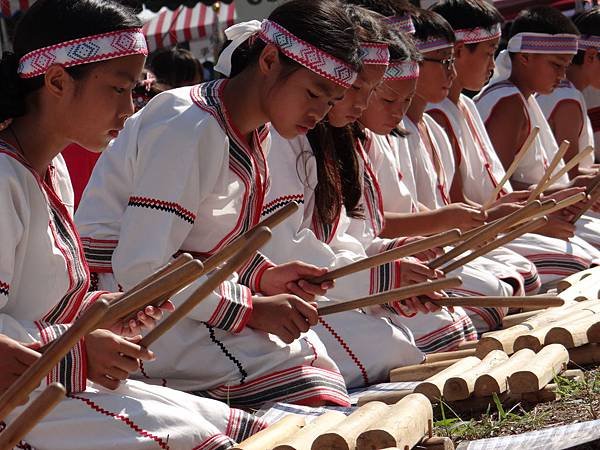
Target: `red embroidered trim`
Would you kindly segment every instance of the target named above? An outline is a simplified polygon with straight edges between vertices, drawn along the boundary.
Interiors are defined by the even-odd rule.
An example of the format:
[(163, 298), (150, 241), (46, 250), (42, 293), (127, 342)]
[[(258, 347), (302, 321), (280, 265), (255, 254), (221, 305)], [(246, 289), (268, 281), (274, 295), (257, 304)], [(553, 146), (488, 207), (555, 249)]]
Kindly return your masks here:
[(104, 415), (121, 421), (141, 436), (149, 438), (158, 443), (161, 448), (167, 450), (171, 447), (161, 438), (145, 430), (136, 424), (129, 418), (121, 414), (111, 412), (101, 407), (90, 399), (71, 394), (68, 394), (68, 397), (79, 400), (86, 404), (92, 409)]
[(0, 294), (2, 294), (8, 297), (10, 288), (9, 284), (4, 282), (0, 281)]

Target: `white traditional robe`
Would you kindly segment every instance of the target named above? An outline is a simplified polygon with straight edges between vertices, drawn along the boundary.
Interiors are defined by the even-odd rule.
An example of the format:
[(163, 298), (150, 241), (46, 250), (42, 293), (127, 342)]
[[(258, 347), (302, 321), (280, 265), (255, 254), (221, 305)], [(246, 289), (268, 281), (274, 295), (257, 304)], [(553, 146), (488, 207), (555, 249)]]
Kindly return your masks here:
[[(317, 184), (317, 164), (310, 144), (304, 135), (287, 141), (274, 132), (272, 148), (267, 159), (271, 175), (271, 186), (263, 213), (264, 218), (294, 200), (301, 206), (296, 212), (273, 230), (273, 238), (261, 249), (273, 262), (278, 263), (296, 259), (332, 270), (366, 257), (367, 253), (359, 241), (346, 232), (350, 221), (344, 210), (333, 225), (325, 225), (318, 219), (315, 208), (315, 188)], [(321, 317), (319, 325), (314, 328), (340, 369), (348, 386), (355, 387), (387, 379), (391, 368), (418, 363), (423, 360), (424, 355), (416, 346), (411, 332), (405, 326), (396, 326), (378, 315), (382, 308), (368, 308), (370, 315), (358, 310)], [(399, 261), (337, 279), (335, 287), (327, 292), (328, 297), (338, 300), (349, 300), (388, 290), (399, 286), (398, 272), (401, 266)], [(380, 351), (372, 352), (375, 342)]]
[[(479, 95), (475, 98), (476, 104), (484, 123), (490, 118), (495, 106), (501, 99), (516, 95), (527, 108), (530, 129), (535, 126), (539, 127), (540, 131), (531, 148), (522, 160), (513, 176), (517, 180), (529, 184), (536, 184), (542, 177), (548, 165), (559, 149), (551, 129), (535, 97), (531, 95), (526, 99), (514, 84), (509, 79), (485, 87)], [(576, 224), (576, 236), (582, 239), (595, 247), (600, 249), (600, 222), (592, 217), (584, 215)], [(556, 183), (564, 184), (569, 182), (569, 178), (566, 173)], [(555, 170), (565, 167), (562, 159)]]
[[(470, 199), (481, 204), (486, 202), (505, 173), (504, 169), (494, 149), (474, 102), (465, 95), (461, 95), (457, 106), (447, 98), (439, 104), (430, 105), (429, 110), (433, 110), (442, 115), (450, 130), (450, 139), (456, 143), (459, 153), (456, 157), (459, 162), (459, 174), (462, 178), (465, 195)], [(553, 282), (573, 273), (583, 270), (591, 264), (592, 258), (581, 246), (561, 240), (536, 234), (529, 233), (504, 246), (523, 256), (535, 264), (542, 284)], [(509, 181), (503, 186), (503, 193), (513, 192)], [(530, 293), (534, 283), (526, 281), (526, 292)]]
[[(0, 235), (5, 242), (0, 257), (0, 332), (20, 342), (30, 343), (36, 341), (46, 344), (62, 334), (85, 308), (99, 297), (99, 292), (89, 292), (89, 273), (77, 233), (68, 207), (73, 201), (72, 190), (62, 157), (58, 156), (49, 168), (47, 177), (43, 180), (13, 148), (0, 141), (0, 195), (5, 209), (0, 225)], [(213, 400), (200, 398), (169, 389), (133, 381), (124, 382), (116, 391), (109, 391), (86, 380), (86, 356), (83, 342), (79, 342), (48, 375), (34, 394), (32, 399), (50, 382), (58, 381), (64, 384), (69, 393), (24, 439), (19, 448), (58, 450), (93, 450), (101, 448), (116, 448), (130, 450), (164, 448), (187, 450), (191, 448), (227, 448), (264, 427), (262, 420)], [(6, 418), (9, 424), (25, 407), (19, 407)]]
[[(99, 160), (82, 198), (76, 217), (93, 270), (100, 272), (100, 286), (117, 283), (124, 288), (129, 288), (168, 262), (175, 253), (188, 252), (201, 258), (213, 254), (259, 221), (269, 182), (267, 160), (269, 128), (255, 130), (251, 147), (231, 123), (222, 101), (223, 89), (227, 81), (220, 80), (166, 92), (156, 97), (128, 121), (126, 127)], [(252, 311), (252, 295), (259, 291), (261, 274), (273, 264), (259, 253), (238, 274), (223, 284), (152, 347), (157, 359), (145, 364), (139, 376), (149, 381), (208, 396), (239, 405), (254, 406), (267, 401), (282, 401), (309, 404), (322, 401), (346, 405), (348, 401), (342, 376), (312, 329), (288, 346), (277, 337), (245, 326)], [(203, 278), (173, 299), (177, 305)]]

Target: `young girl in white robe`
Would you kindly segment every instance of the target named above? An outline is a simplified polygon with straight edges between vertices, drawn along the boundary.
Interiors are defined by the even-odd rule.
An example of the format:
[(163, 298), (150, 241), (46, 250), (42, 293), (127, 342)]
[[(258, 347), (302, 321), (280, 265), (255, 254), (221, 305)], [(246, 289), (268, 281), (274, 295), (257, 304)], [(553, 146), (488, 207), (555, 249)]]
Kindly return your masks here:
[[(461, 92), (464, 88), (475, 92), (482, 87), (489, 75), (493, 62), (493, 55), (500, 37), (500, 25), (503, 19), (499, 12), (492, 6), (482, 2), (443, 2), (433, 8), (453, 26), (457, 39), (455, 50), (457, 76), (454, 80), (448, 97), (441, 102), (428, 105), (428, 112), (444, 129), (448, 135), (457, 162), (458, 192), (451, 192), (452, 201), (467, 201), (480, 205), (486, 203), (505, 173), (502, 165), (495, 152), (481, 118), (473, 101)], [(588, 267), (592, 258), (581, 248), (559, 239), (529, 233), (504, 246), (531, 260), (536, 266), (539, 277), (534, 279), (538, 285), (552, 282)], [(508, 181), (501, 191), (504, 198), (492, 204), (487, 211), (491, 218), (501, 217), (520, 207), (514, 202), (519, 192), (507, 197), (513, 190)], [(536, 283), (526, 280), (526, 293), (534, 293)]]
[[(99, 275), (100, 286), (120, 286), (128, 288), (166, 263), (178, 252), (189, 252), (201, 258), (212, 255), (260, 221), (270, 183), (270, 172), (266, 161), (270, 145), (270, 125), (290, 139), (314, 126), (353, 82), (359, 65), (357, 41), (348, 18), (342, 7), (330, 2), (295, 0), (276, 9), (267, 21), (238, 24), (227, 31), (232, 43), (223, 52), (216, 68), (231, 78), (158, 94), (145, 108), (128, 121), (126, 128), (99, 160), (76, 215), (92, 267)], [(259, 252), (235, 277), (227, 281), (153, 347), (157, 359), (144, 364), (138, 376), (153, 383), (164, 384), (239, 405), (256, 406), (266, 401), (284, 401), (310, 405), (326, 403), (346, 405), (348, 401), (343, 379), (319, 338), (308, 328), (318, 322), (313, 294), (324, 294), (326, 285), (314, 285), (304, 280), (323, 274), (324, 270), (300, 262), (276, 266)], [(175, 303), (185, 298), (189, 289), (174, 298)], [(306, 301), (288, 292), (305, 296)]]
[[(530, 149), (521, 161), (513, 177), (513, 188), (527, 188), (540, 180), (553, 157), (559, 149), (551, 129), (535, 97), (536, 93), (551, 93), (564, 76), (564, 72), (577, 50), (577, 30), (569, 20), (551, 8), (536, 7), (522, 12), (511, 27), (509, 48), (501, 52), (496, 61), (496, 69), (490, 82), (475, 99), (477, 107), (485, 124), (495, 149), (504, 165), (510, 164), (531, 129), (536, 125), (540, 130)], [(554, 236), (568, 238), (574, 234), (596, 247), (599, 232), (597, 220), (587, 216), (582, 217), (573, 227), (569, 222), (575, 212), (575, 208), (555, 214), (551, 221), (557, 230)], [(570, 181), (566, 173), (549, 192), (563, 189), (563, 186), (586, 187), (593, 181), (593, 177), (581, 175)], [(561, 159), (557, 170), (565, 165)], [(578, 244), (585, 245), (580, 239), (574, 239)], [(567, 191), (556, 195), (568, 195)], [(509, 129), (517, 131), (507, 133)]]
[[(0, 226), (3, 249), (0, 260), (0, 389), (4, 392), (40, 355), (37, 350), (64, 333), (83, 311), (100, 297), (115, 298), (114, 294), (88, 292), (90, 277), (79, 238), (72, 219), (73, 192), (66, 167), (59, 153), (71, 141), (99, 151), (133, 111), (131, 90), (143, 66), (147, 51), (139, 20), (119, 4), (102, 0), (40, 0), (31, 7), (18, 25), (14, 41), (15, 54), (4, 54), (0, 64), (0, 185), (0, 194), (5, 210)], [(140, 325), (135, 321), (126, 324), (116, 323), (111, 330), (99, 329), (87, 334), (45, 378), (33, 398), (49, 383), (59, 381), (67, 388), (67, 396), (25, 436), (18, 448), (85, 450), (115, 448), (131, 450), (154, 449), (227, 448), (264, 427), (262, 420), (213, 400), (203, 399), (166, 388), (125, 380), (143, 360), (151, 360), (153, 353), (138, 346)], [(147, 308), (137, 316), (144, 325), (150, 327), (162, 316), (155, 308)], [(23, 405), (3, 419), (9, 424), (23, 409)]]

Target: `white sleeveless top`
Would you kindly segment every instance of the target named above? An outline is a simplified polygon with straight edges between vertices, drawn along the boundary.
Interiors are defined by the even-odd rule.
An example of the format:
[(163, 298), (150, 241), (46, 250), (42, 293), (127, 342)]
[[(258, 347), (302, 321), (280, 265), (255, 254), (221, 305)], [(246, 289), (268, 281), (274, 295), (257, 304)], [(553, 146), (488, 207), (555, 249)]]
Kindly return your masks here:
[[(528, 184), (535, 184), (542, 178), (549, 163), (558, 150), (558, 146), (548, 123), (534, 97), (525, 98), (516, 86), (509, 79), (494, 84), (486, 86), (480, 94), (475, 97), (475, 102), (484, 123), (488, 121), (497, 103), (504, 98), (516, 95), (524, 104), (528, 113), (529, 129), (538, 126), (540, 131), (532, 146), (520, 163), (513, 176), (515, 180)], [(565, 184), (569, 180), (566, 174), (557, 182)], [(565, 165), (561, 160), (556, 171)]]
[[(494, 149), (474, 102), (466, 96), (461, 94), (457, 105), (447, 98), (440, 103), (428, 105), (428, 111), (434, 111), (443, 115), (450, 128), (449, 138), (457, 144), (459, 155), (455, 155), (463, 183), (463, 190), (466, 197), (473, 201), (483, 204), (489, 197), (506, 172)], [(501, 192), (505, 193), (512, 192), (511, 182), (507, 182)]]
[[(407, 116), (404, 120), (405, 125), (410, 134), (407, 138), (416, 184), (418, 201), (430, 209), (436, 209), (450, 203), (450, 190), (455, 171), (455, 163), (450, 144), (444, 131), (429, 115), (424, 114), (423, 119), (427, 127), (427, 131), (433, 146), (434, 154), (430, 154), (420, 135), (418, 127)], [(437, 165), (441, 170), (436, 170)]]
[[(545, 95), (537, 95), (536, 99), (546, 118), (548, 120), (553, 113), (558, 104), (563, 101), (573, 101), (577, 103), (581, 110), (583, 121), (583, 125), (579, 135), (579, 152), (590, 146), (594, 147), (594, 138), (592, 124), (587, 112), (587, 105), (582, 93), (568, 80), (563, 80), (555, 90), (551, 94)], [(580, 163), (581, 167), (590, 167), (594, 162), (594, 153), (589, 155)]]

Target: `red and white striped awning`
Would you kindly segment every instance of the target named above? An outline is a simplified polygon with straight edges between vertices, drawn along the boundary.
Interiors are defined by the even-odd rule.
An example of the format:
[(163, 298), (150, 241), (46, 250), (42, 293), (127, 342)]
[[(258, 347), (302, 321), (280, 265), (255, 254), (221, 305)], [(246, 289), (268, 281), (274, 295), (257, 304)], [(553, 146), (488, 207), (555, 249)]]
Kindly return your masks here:
[(172, 46), (180, 42), (200, 40), (209, 37), (218, 27), (221, 31), (234, 24), (236, 18), (235, 3), (228, 4), (222, 3), (218, 14), (214, 12), (212, 7), (199, 3), (194, 8), (179, 7), (173, 11), (165, 8), (160, 11), (158, 15), (145, 24), (143, 28), (150, 51), (163, 47)]
[(6, 17), (10, 17), (16, 13), (20, 11), (24, 11), (28, 9), (35, 0), (0, 0), (0, 15)]

